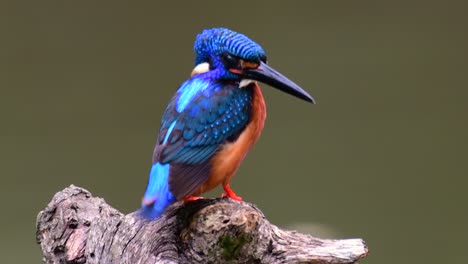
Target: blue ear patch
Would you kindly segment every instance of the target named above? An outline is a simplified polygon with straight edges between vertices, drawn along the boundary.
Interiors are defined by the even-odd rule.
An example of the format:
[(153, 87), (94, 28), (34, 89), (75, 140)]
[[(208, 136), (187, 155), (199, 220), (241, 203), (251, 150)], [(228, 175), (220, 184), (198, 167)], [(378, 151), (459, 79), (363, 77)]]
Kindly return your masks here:
[(167, 206), (174, 202), (175, 198), (172, 194), (169, 189), (168, 179), (170, 170), (170, 164), (165, 164), (155, 163), (152, 167), (150, 174), (149, 181), (143, 200), (143, 215), (149, 219), (153, 219), (159, 217)]

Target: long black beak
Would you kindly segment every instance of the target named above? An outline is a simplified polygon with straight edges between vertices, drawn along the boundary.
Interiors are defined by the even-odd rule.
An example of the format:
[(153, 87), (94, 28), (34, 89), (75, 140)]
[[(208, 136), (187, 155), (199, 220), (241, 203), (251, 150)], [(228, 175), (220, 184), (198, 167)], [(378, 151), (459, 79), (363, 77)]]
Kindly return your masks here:
[(280, 90), (289, 94), (297, 97), (304, 100), (315, 104), (314, 98), (296, 84), (280, 73), (266, 64), (262, 62), (257, 68), (245, 70), (243, 74), (246, 78), (262, 82)]

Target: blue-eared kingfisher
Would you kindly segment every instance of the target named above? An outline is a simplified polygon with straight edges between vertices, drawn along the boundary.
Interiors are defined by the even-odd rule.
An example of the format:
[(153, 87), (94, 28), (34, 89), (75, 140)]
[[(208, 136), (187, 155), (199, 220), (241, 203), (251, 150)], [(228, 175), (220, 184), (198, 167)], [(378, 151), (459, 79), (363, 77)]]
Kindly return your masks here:
[(309, 102), (314, 103), (314, 99), (300, 87), (267, 64), (267, 57), (261, 46), (244, 35), (225, 28), (214, 28), (205, 30), (197, 36), (194, 45), (195, 65), (190, 78), (181, 85), (169, 103), (163, 115), (156, 145), (154, 151), (148, 184), (142, 202), (142, 214), (151, 219), (159, 217), (167, 206), (176, 201), (189, 201), (219, 185), (223, 186), (225, 192), (222, 196), (241, 201), (242, 199), (231, 190), (229, 183), (247, 153), (259, 137), (264, 126), (266, 111), (264, 99), (257, 81), (261, 82)]

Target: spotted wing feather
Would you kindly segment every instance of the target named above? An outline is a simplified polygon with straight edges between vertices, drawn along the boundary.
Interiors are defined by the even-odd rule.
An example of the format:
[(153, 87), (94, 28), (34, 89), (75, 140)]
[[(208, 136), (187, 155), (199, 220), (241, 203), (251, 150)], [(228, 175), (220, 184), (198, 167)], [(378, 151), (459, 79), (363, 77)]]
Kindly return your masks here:
[[(165, 111), (157, 143), (153, 157), (153, 163), (170, 164), (169, 183), (169, 188), (173, 195), (179, 200), (194, 193), (208, 179), (211, 167), (210, 160), (224, 143), (231, 141), (239, 136), (248, 123), (251, 111), (252, 89), (239, 89), (237, 83), (230, 83), (211, 82), (207, 80), (208, 84), (204, 89), (193, 95), (189, 104), (180, 113), (177, 104), (185, 89), (190, 89), (190, 83), (182, 86)], [(175, 122), (173, 129), (168, 128)]]

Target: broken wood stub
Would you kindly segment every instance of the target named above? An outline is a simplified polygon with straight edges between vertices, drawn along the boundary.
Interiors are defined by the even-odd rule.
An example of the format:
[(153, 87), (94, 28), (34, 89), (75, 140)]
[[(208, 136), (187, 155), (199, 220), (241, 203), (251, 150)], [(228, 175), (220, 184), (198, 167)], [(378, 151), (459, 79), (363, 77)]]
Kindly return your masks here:
[(318, 238), (292, 231), (283, 230), (269, 223), (260, 210), (253, 205), (245, 202), (238, 202), (227, 198), (211, 199), (202, 199), (185, 204), (179, 202), (170, 206), (160, 218), (150, 221), (140, 216), (139, 212), (124, 215), (106, 203), (103, 199), (94, 197), (86, 190), (72, 185), (55, 195), (47, 207), (38, 214), (36, 237), (43, 251), (45, 263), (94, 263), (98, 264), (123, 263), (273, 263), (357, 263), (369, 253), (364, 241), (360, 239), (331, 240)]

